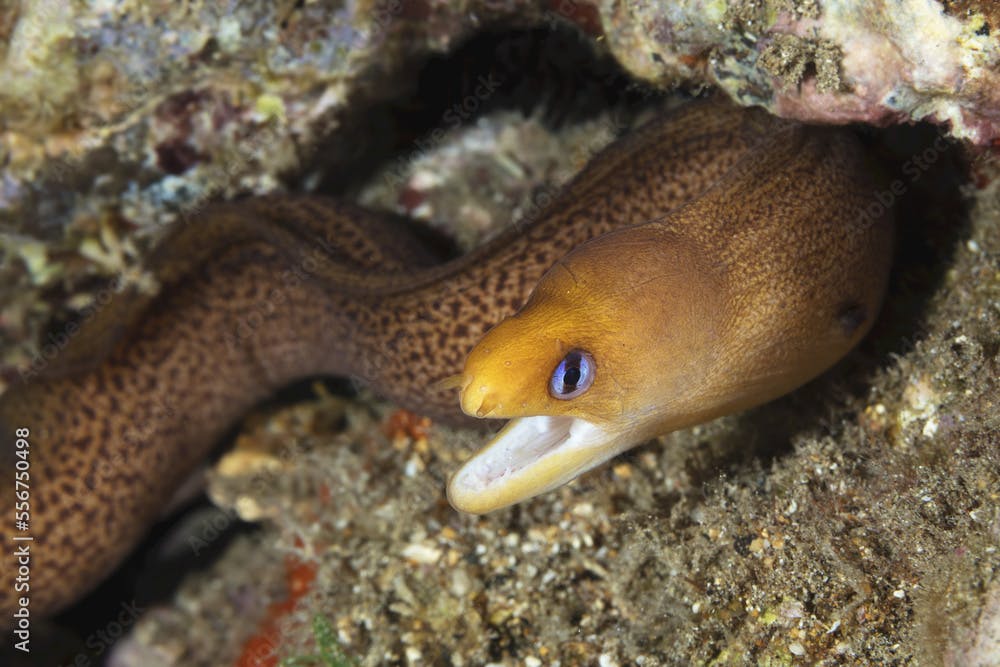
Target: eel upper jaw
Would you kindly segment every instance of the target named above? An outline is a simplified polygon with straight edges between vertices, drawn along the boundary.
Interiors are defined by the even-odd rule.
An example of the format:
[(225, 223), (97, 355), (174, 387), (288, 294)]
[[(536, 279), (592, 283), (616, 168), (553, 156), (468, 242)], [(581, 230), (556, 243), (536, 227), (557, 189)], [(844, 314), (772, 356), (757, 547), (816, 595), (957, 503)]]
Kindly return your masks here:
[(448, 486), (448, 501), (458, 510), (474, 514), (480, 514), (503, 508), (561, 486), (634, 444), (626, 432), (611, 430), (583, 419), (564, 416), (534, 416), (509, 421), (486, 447), (475, 455), (451, 477)]

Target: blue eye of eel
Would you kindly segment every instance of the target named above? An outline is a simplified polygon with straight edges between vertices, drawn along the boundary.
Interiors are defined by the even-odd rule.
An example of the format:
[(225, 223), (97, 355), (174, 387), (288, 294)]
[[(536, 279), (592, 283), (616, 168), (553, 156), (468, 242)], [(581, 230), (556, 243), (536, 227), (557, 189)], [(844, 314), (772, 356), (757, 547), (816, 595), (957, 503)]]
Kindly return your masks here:
[(549, 387), (550, 393), (554, 398), (562, 400), (572, 399), (586, 392), (593, 383), (595, 376), (595, 364), (592, 356), (585, 351), (574, 349), (567, 353), (557, 366), (551, 377)]

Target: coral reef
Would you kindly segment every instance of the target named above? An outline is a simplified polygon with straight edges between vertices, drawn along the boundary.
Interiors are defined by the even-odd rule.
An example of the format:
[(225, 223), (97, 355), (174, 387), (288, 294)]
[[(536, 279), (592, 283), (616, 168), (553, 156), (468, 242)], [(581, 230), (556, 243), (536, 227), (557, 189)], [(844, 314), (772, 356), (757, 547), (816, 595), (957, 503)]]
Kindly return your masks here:
[[(694, 80), (718, 86), (741, 104), (764, 106), (776, 114), (808, 121), (830, 123), (861, 122), (880, 125), (923, 120), (944, 124), (952, 135), (984, 145), (1000, 139), (1000, 42), (995, 4), (986, 2), (939, 3), (932, 0), (908, 0), (890, 3), (869, 3), (834, 0), (768, 0), (757, 2), (726, 2), (690, 0), (679, 2), (596, 3), (611, 52), (639, 79), (663, 83)], [(562, 0), (560, 8), (583, 4), (575, 0)]]
[[(114, 665), (214, 665), (233, 661), (260, 633), (269, 604), (296, 601), (267, 642), (278, 656), (316, 654), (315, 616), (327, 618), (345, 652), (362, 664), (913, 664), (988, 665), (1000, 662), (1000, 410), (1000, 187), (991, 152), (972, 153), (969, 180), (948, 144), (931, 135), (901, 151), (900, 260), (887, 309), (871, 338), (832, 373), (773, 405), (662, 438), (559, 491), (482, 519), (457, 515), (442, 498), (445, 477), (483, 441), (481, 435), (426, 424), (367, 397), (338, 398), (322, 392), (291, 407), (264, 409), (241, 428), (237, 449), (216, 466), (210, 488), (230, 527), (238, 516), (262, 523), (258, 534), (231, 542), (222, 558), (187, 580), (173, 602), (145, 614), (109, 658)], [(547, 97), (530, 118), (509, 110), (484, 114), (479, 99), (452, 125), (436, 109), (427, 132), (387, 148), (377, 142), (397, 118), (371, 112), (380, 101), (409, 95), (429, 54), (448, 52), (485, 27), (571, 24), (615, 56), (636, 78), (666, 88), (679, 84), (718, 87), (735, 99), (805, 120), (880, 124), (928, 120), (952, 135), (986, 146), (1000, 137), (999, 13), (990, 2), (913, 0), (879, 4), (824, 1), (625, 3), (576, 1), (526, 2), (244, 3), (70, 4), (46, 1), (0, 7), (0, 383), (62, 347), (46, 326), (84, 314), (127, 282), (154, 289), (140, 260), (168, 224), (187, 224), (208, 200), (278, 190), (338, 190), (373, 205), (441, 222), (468, 248), (514, 218), (530, 218), (595, 149), (630, 124), (614, 111), (549, 127), (543, 120)], [(286, 557), (316, 570), (296, 593)], [(188, 532), (192, 551), (218, 538), (203, 527)]]

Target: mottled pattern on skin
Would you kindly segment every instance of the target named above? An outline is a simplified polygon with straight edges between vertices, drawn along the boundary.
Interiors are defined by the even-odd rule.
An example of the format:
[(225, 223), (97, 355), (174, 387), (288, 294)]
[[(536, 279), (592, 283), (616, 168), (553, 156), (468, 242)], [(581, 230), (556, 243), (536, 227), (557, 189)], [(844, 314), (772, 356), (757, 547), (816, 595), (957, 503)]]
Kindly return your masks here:
[[(149, 263), (162, 285), (158, 297), (122, 296), (70, 342), (62, 369), (9, 390), (0, 400), (3, 488), (11, 488), (14, 427), (30, 427), (33, 545), (31, 608), (35, 617), (61, 609), (95, 586), (128, 553), (180, 482), (230, 426), (255, 403), (295, 379), (322, 374), (357, 375), (396, 403), (440, 419), (461, 421), (456, 390), (434, 384), (461, 371), (465, 355), (486, 330), (521, 306), (543, 273), (576, 245), (613, 229), (658, 218), (704, 191), (762, 139), (788, 124), (765, 115), (710, 103), (695, 105), (652, 122), (600, 155), (529, 228), (513, 227), (488, 245), (443, 266), (422, 269), (432, 256), (419, 251), (401, 227), (388, 218), (319, 197), (253, 199), (207, 210), (203, 219), (180, 229), (154, 253)], [(15, 605), (12, 567), (0, 569), (0, 612), (6, 620)], [(803, 187), (790, 172), (775, 187)], [(739, 215), (741, 201), (722, 204), (728, 214)], [(11, 545), (7, 522), (0, 527), (3, 544)]]

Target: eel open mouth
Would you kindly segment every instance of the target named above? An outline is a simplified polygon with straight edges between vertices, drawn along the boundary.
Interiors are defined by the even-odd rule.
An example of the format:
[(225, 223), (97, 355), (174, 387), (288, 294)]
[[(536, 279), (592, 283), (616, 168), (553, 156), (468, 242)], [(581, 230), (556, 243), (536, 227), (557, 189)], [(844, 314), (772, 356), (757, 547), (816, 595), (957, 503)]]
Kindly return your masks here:
[(627, 443), (620, 433), (607, 430), (584, 419), (564, 416), (535, 416), (515, 419), (506, 424), (488, 444), (468, 461), (451, 477), (447, 490), (449, 501), (455, 509), (474, 514), (480, 514), (503, 508), (560, 486), (619, 453)]

